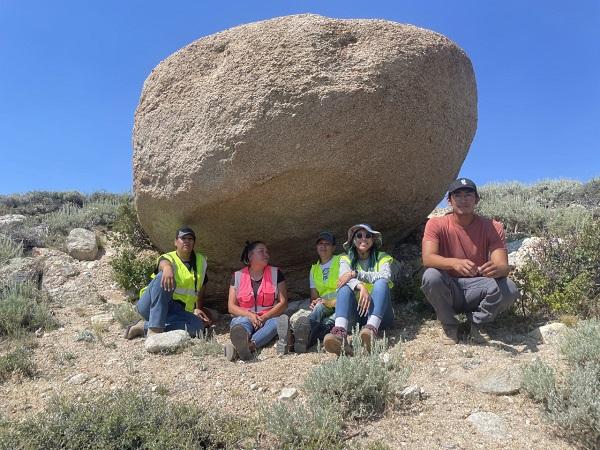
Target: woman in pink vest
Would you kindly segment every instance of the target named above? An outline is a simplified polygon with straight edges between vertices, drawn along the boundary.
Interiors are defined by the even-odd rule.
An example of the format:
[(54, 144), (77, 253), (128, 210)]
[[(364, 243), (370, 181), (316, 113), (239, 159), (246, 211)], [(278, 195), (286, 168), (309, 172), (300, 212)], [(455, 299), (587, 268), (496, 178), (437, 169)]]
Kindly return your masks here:
[(282, 354), (287, 353), (288, 345), (289, 319), (283, 312), (287, 309), (287, 291), (283, 273), (277, 268), (269, 265), (269, 253), (266, 245), (263, 241), (246, 242), (240, 261), (246, 266), (233, 274), (229, 291), (228, 302), (228, 312), (235, 316), (230, 325), (230, 334), (231, 342), (225, 345), (225, 355), (229, 361), (233, 361), (238, 357), (243, 360), (248, 360), (256, 350), (268, 344), (277, 335), (277, 353)]

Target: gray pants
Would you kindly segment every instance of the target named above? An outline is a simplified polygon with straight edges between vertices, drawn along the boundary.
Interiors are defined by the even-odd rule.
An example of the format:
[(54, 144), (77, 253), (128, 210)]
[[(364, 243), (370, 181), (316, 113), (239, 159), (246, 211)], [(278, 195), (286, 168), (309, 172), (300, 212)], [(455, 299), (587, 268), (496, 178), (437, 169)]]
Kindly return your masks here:
[(459, 278), (452, 277), (445, 271), (432, 268), (428, 268), (423, 275), (421, 288), (428, 302), (432, 305), (440, 322), (445, 325), (457, 325), (458, 321), (455, 316), (458, 313), (470, 313), (470, 320), (476, 324), (482, 324), (491, 322), (502, 312), (510, 308), (519, 296), (519, 292), (514, 282), (506, 277), (494, 279), (485, 277)]

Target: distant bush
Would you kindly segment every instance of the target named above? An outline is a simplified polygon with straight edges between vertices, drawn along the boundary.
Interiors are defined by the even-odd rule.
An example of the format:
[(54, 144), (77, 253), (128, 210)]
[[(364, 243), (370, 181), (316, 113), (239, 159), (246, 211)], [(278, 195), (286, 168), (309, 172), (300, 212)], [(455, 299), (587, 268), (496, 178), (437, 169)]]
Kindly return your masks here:
[(9, 285), (0, 292), (0, 336), (19, 337), (28, 331), (34, 331), (39, 328), (50, 329), (55, 327), (56, 323), (45, 303), (43, 296), (36, 286), (29, 284)]
[(22, 242), (16, 242), (8, 236), (4, 234), (0, 234), (0, 265), (4, 264), (10, 259), (22, 256), (23, 251), (23, 247)]
[(21, 422), (4, 423), (0, 429), (0, 449), (32, 449), (37, 448), (75, 450), (92, 449), (96, 450), (121, 449), (212, 449), (241, 447), (240, 442), (254, 437), (254, 428), (250, 422), (242, 418), (224, 417), (213, 410), (205, 411), (195, 407), (168, 402), (159, 396), (120, 391), (75, 399), (64, 398), (54, 400), (46, 410)]
[(580, 227), (582, 223), (591, 218), (600, 216), (600, 179), (594, 179), (587, 183), (569, 180), (548, 180), (529, 185), (516, 182), (487, 184), (480, 188), (481, 201), (478, 206), (478, 211), (483, 215), (497, 219), (504, 224), (508, 239), (514, 239), (526, 236), (538, 235), (544, 232), (561, 235), (567, 234)]
[(0, 356), (0, 382), (5, 381), (12, 375), (15, 374), (25, 377), (33, 377), (35, 373), (35, 365), (31, 357), (31, 351), (23, 346), (19, 346), (4, 356)]
[(7, 214), (20, 214), (30, 216), (47, 214), (59, 210), (64, 204), (74, 204), (78, 206), (82, 206), (86, 199), (85, 195), (75, 191), (67, 192), (32, 191), (24, 194), (0, 195), (0, 215)]
[(577, 442), (588, 448), (600, 448), (600, 321), (593, 319), (586, 321), (580, 321), (574, 329), (568, 332), (561, 345), (561, 350), (569, 364), (567, 372), (556, 378), (553, 369), (542, 362), (536, 361), (524, 368), (523, 379), (523, 388), (533, 399), (544, 404), (547, 417), (550, 421), (559, 426), (566, 438)]
[(600, 219), (589, 219), (571, 234), (560, 238), (546, 235), (537, 247), (534, 255), (524, 266), (517, 269), (514, 278), (523, 293), (523, 300), (530, 311), (546, 311), (557, 314), (563, 313), (579, 315), (583, 317), (600, 316)]

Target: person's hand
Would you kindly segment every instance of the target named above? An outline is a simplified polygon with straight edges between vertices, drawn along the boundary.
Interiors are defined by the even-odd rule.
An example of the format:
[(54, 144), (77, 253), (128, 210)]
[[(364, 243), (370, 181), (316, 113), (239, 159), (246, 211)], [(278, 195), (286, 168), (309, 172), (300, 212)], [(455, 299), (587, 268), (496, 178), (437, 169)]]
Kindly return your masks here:
[(456, 261), (452, 268), (456, 272), (460, 275), (464, 277), (475, 277), (478, 273), (478, 269), (476, 265), (471, 261), (467, 259), (456, 259)]
[(478, 268), (478, 270), (481, 276), (491, 278), (495, 278), (499, 276), (500, 275), (500, 271), (498, 266), (494, 263), (491, 261), (489, 261), (484, 264)]
[(211, 326), (212, 324), (212, 319), (207, 312), (202, 309), (196, 308), (193, 313), (204, 322), (207, 326)]
[(319, 297), (311, 301), (309, 307), (312, 311), (318, 304), (323, 303), (324, 300), (323, 299)]
[(337, 281), (336, 286), (338, 289), (345, 285), (349, 280), (353, 278), (353, 271), (350, 271), (345, 273), (340, 276), (339, 277)]
[(257, 330), (263, 326), (263, 322), (260, 317), (256, 314), (252, 313), (251, 312), (249, 317), (252, 324), (255, 330)]
[(362, 284), (359, 285), (360, 291), (358, 302), (358, 313), (360, 317), (366, 316), (368, 313), (371, 301), (371, 297), (366, 287)]
[(169, 263), (163, 267), (161, 279), (161, 288), (165, 291), (173, 291), (175, 285), (174, 278), (173, 269)]

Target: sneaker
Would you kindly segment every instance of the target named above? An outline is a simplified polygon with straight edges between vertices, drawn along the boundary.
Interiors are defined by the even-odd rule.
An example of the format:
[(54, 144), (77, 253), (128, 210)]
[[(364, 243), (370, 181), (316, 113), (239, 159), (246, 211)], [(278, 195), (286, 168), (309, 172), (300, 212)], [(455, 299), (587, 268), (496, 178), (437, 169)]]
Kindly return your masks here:
[(306, 353), (309, 347), (309, 343), (311, 328), (310, 321), (309, 317), (305, 316), (300, 316), (297, 321), (294, 330), (294, 351), (297, 353)]
[(360, 331), (359, 335), (363, 347), (367, 353), (371, 353), (371, 348), (373, 341), (377, 338), (378, 330), (373, 326), (367, 323)]
[(144, 333), (144, 320), (141, 319), (136, 322), (129, 325), (126, 329), (124, 334), (124, 338), (130, 340), (139, 337), (143, 337)]
[(333, 327), (330, 333), (327, 334), (324, 339), (323, 342), (324, 347), (327, 352), (333, 353), (339, 356), (342, 352), (342, 347), (345, 354), (351, 356), (353, 352), (351, 347), (347, 340), (347, 332), (345, 328), (339, 327)]
[(224, 347), (224, 354), (227, 360), (231, 362), (235, 361), (237, 358), (237, 352), (233, 344), (231, 343), (226, 343)]
[(442, 324), (442, 331), (440, 335), (440, 342), (445, 345), (453, 345), (458, 344), (459, 340), (458, 339), (458, 326), (454, 325)]
[(230, 335), (231, 342), (235, 349), (240, 359), (244, 361), (250, 360), (252, 356), (249, 345), (249, 335), (245, 328), (241, 325), (235, 325), (231, 328)]
[(469, 336), (472, 342), (476, 344), (485, 344), (492, 340), (492, 339), (488, 332), (481, 324), (477, 325), (475, 323), (471, 323), (470, 333)]
[(290, 339), (290, 335), (289, 318), (285, 313), (277, 317), (277, 330), (278, 338), (276, 346), (277, 354), (283, 355), (288, 353), (288, 344)]

